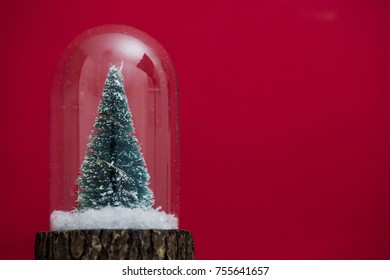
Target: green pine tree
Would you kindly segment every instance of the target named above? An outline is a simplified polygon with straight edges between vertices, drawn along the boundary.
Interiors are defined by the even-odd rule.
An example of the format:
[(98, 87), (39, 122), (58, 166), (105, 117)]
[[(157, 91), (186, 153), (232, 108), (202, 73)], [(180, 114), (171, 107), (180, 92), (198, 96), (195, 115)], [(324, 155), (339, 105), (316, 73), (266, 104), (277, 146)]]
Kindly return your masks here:
[(79, 188), (78, 197), (78, 206), (79, 210), (85, 210), (90, 208), (97, 209), (107, 206), (133, 208), (149, 208), (154, 204), (153, 194), (148, 186), (149, 182), (149, 176), (143, 155), (134, 132), (134, 126), (123, 84), (123, 79), (120, 68), (112, 66), (109, 70), (105, 83), (101, 101), (98, 108), (98, 112), (90, 138), (86, 155), (81, 166), (81, 174), (78, 179)]

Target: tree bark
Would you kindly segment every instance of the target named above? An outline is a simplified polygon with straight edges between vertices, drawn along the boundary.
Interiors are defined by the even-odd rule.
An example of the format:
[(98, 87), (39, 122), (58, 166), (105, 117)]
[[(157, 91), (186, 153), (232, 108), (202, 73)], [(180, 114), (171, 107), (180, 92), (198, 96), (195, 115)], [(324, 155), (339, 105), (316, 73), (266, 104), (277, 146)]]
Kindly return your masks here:
[(192, 235), (189, 231), (179, 230), (119, 230), (97, 229), (95, 230), (82, 230), (39, 232), (36, 234), (35, 247), (35, 259), (40, 260), (92, 260), (96, 259), (115, 260), (190, 260), (194, 259), (194, 247)]

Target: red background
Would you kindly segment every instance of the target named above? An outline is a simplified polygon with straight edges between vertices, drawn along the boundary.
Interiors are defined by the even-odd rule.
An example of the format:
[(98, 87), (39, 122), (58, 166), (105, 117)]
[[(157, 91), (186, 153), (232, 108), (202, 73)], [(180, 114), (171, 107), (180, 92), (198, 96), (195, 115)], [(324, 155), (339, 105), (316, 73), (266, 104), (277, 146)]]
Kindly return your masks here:
[(304, 0), (164, 1), (0, 1), (1, 60), (0, 91), (0, 176), (0, 259), (33, 259), (34, 232), (49, 230), (48, 138), (50, 78), (57, 59), (68, 43), (81, 32), (91, 27), (110, 23), (127, 24), (143, 30), (157, 39), (169, 52), (177, 69), (181, 94), (181, 146), (182, 172), (181, 227), (192, 231), (196, 244), (196, 258), (201, 259), (390, 259), (390, 253), (390, 131), (390, 33), (389, 2), (368, 0), (352, 1)]

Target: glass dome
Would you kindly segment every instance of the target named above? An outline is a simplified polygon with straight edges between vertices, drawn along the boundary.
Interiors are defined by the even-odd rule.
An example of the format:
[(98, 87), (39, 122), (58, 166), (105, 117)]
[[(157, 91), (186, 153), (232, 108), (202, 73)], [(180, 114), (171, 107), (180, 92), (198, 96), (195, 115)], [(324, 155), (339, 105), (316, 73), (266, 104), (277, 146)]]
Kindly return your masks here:
[[(91, 29), (78, 36), (66, 49), (58, 63), (52, 81), (50, 112), (51, 122), (50, 180), (51, 198), (51, 230), (85, 228), (177, 228), (177, 219), (179, 212), (179, 150), (178, 93), (176, 77), (172, 63), (167, 53), (159, 43), (148, 35), (132, 27), (117, 25), (108, 25)], [(149, 211), (154, 218), (159, 223), (148, 222)], [(123, 218), (132, 220), (128, 224), (117, 221)], [(127, 210), (134, 212), (129, 214)]]

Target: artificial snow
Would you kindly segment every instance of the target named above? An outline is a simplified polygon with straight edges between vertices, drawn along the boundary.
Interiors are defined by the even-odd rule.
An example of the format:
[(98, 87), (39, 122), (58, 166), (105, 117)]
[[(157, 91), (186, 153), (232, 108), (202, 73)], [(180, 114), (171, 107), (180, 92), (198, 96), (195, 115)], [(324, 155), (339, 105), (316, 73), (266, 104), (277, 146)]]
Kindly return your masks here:
[(168, 214), (158, 208), (158, 209), (149, 208), (149, 209), (114, 207), (108, 206), (98, 210), (94, 209), (90, 209), (82, 211), (75, 210), (70, 212), (66, 211), (53, 211), (50, 218), (52, 230), (64, 230), (87, 229), (178, 229), (178, 220), (174, 215)]

